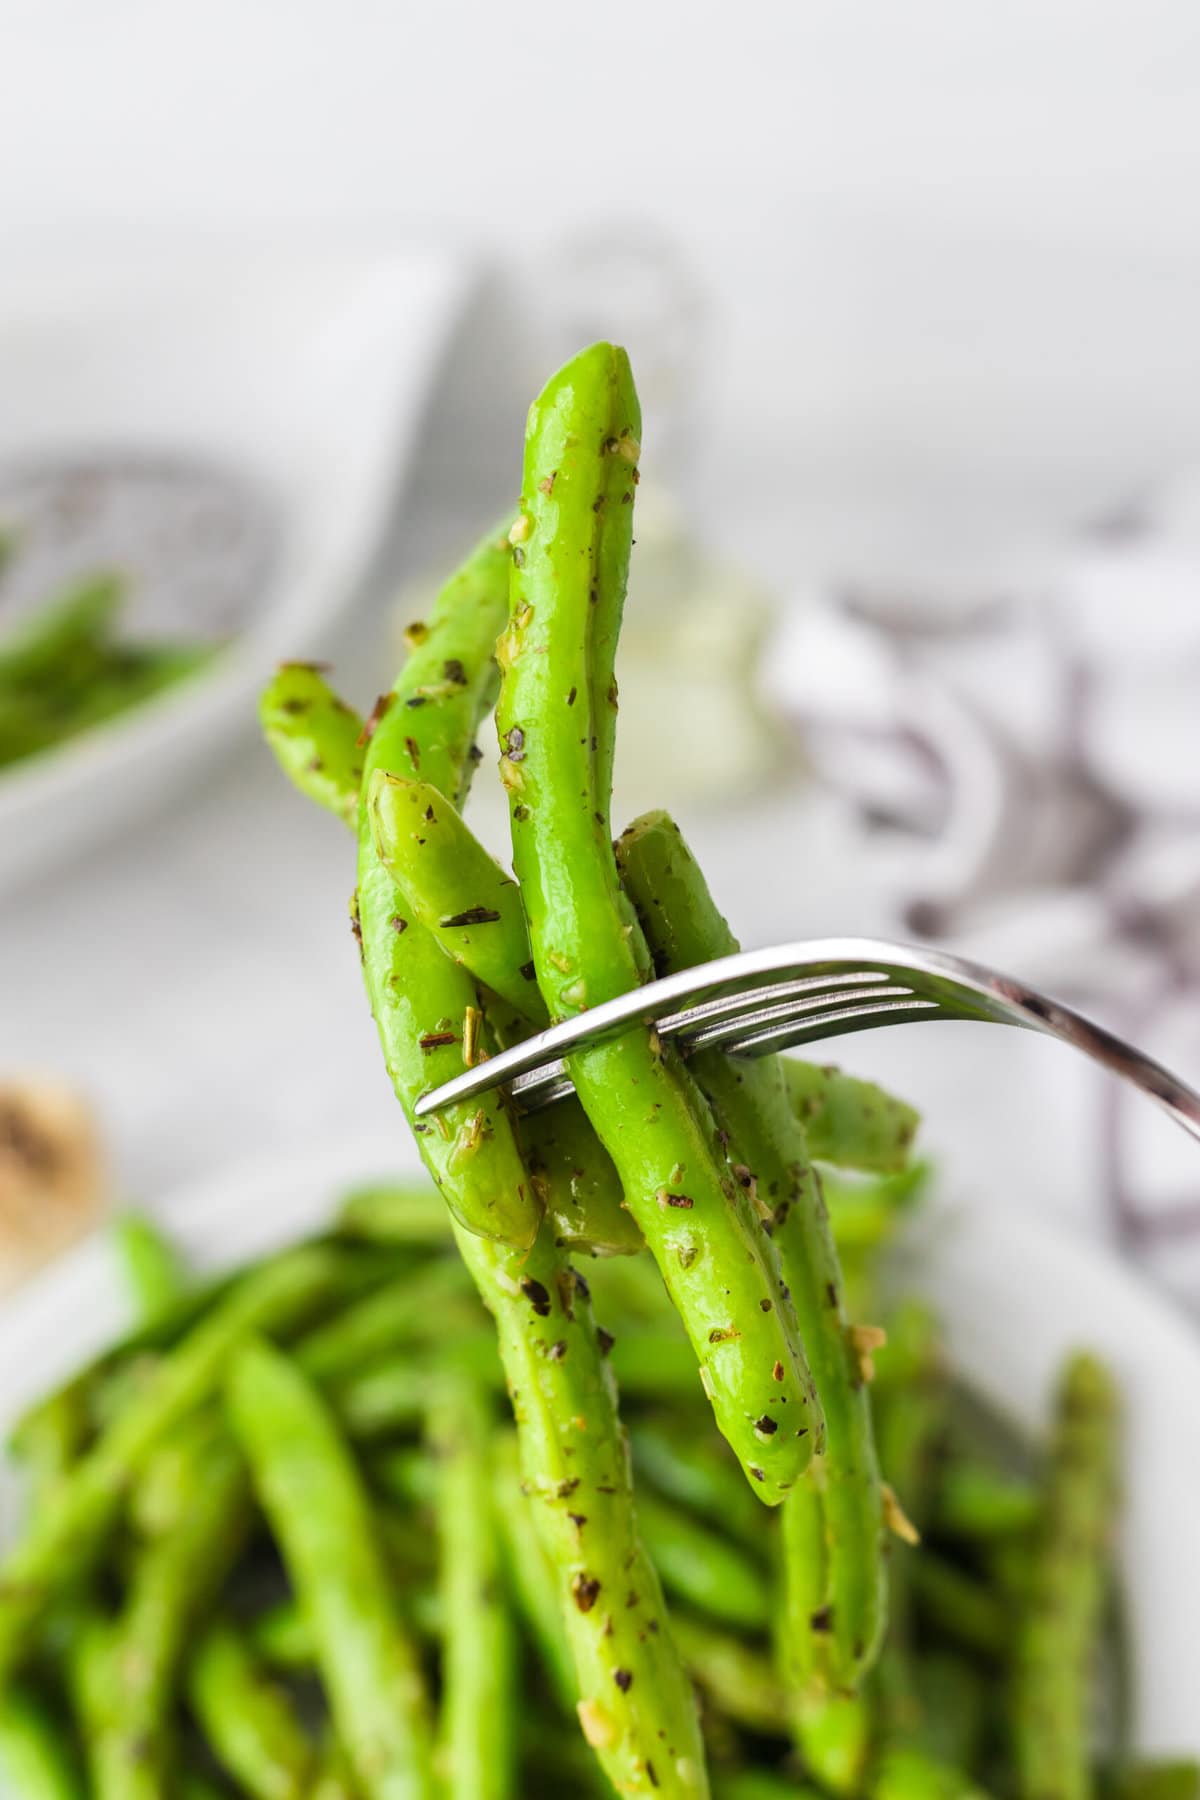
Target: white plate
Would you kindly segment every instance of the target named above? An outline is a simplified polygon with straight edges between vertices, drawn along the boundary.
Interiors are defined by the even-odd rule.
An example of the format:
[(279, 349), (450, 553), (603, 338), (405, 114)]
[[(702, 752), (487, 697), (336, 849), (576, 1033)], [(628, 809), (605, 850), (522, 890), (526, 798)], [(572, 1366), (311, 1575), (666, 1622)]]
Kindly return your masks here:
[(272, 244), (256, 252), (182, 259), (166, 254), (92, 267), (63, 262), (5, 279), (0, 306), (0, 458), (38, 459), (106, 450), (191, 455), (244, 474), (276, 513), (277, 550), (251, 623), (208, 674), (52, 751), (0, 773), (0, 885), (36, 872), (66, 846), (75, 852), (140, 811), (204, 753), (212, 754), (252, 712), (252, 696), (275, 661), (320, 649), (328, 629), (364, 586), (372, 555), (379, 547), (445, 343), (467, 288), (461, 266), (441, 253), (415, 251), (354, 256), (336, 250), (282, 251)]
[[(1041, 1430), (1055, 1371), (1066, 1351), (1081, 1344), (1097, 1348), (1117, 1370), (1126, 1402), (1126, 1505), (1121, 1547), (1124, 1588), (1134, 1646), (1136, 1742), (1147, 1753), (1196, 1754), (1200, 1749), (1193, 1620), (1200, 1609), (1200, 1541), (1194, 1501), (1200, 1489), (1200, 1348), (1192, 1332), (1157, 1294), (1110, 1257), (1025, 1216), (996, 1208), (955, 1210), (940, 1202), (913, 1228), (906, 1251), (913, 1287), (929, 1297), (945, 1319), (954, 1366), (984, 1398), (1026, 1432)], [(349, 1185), (415, 1169), (416, 1153), (398, 1131), (396, 1141), (255, 1161), (180, 1191), (155, 1211), (197, 1271), (212, 1272), (273, 1249), (324, 1224), (337, 1195)], [(82, 1245), (6, 1303), (0, 1326), (0, 1435), (31, 1400), (111, 1339), (126, 1318), (116, 1267), (103, 1238)]]

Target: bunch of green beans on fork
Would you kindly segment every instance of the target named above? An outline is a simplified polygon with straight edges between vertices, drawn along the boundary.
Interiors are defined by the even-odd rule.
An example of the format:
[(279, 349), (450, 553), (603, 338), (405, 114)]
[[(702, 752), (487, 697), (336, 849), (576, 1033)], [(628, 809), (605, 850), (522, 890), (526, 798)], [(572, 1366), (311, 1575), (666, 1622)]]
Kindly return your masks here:
[[(360, 715), (312, 664), (284, 664), (262, 696), (262, 726), (285, 773), (354, 835), (352, 928), (386, 1067), (428, 1177), (345, 1195), (325, 1236), (199, 1288), (148, 1223), (126, 1219), (117, 1237), (138, 1311), (126, 1338), (29, 1412), (12, 1437), (31, 1502), (0, 1571), (0, 1767), (26, 1798), (250, 1795), (253, 1800), (493, 1800), (608, 1793), (745, 1800), (844, 1795), (876, 1800), (1176, 1800), (1200, 1793), (1192, 1765), (1140, 1767), (1090, 1735), (1098, 1671), (1108, 1654), (1120, 1406), (1108, 1372), (1082, 1353), (1065, 1367), (1047, 1453), (1012, 1442), (956, 1386), (929, 1310), (893, 1293), (888, 1250), (922, 1192), (912, 1109), (842, 1071), (775, 1057), (744, 1063), (710, 1048), (685, 1062), (646, 1027), (572, 1055), (573, 1098), (524, 1117), (498, 1092), (418, 1118), (428, 1091), (545, 1025), (737, 947), (675, 822), (650, 813), (613, 842), (610, 801), (617, 707), (615, 669), (642, 442), (637, 398), (625, 353), (600, 343), (555, 375), (530, 411), (520, 503), (447, 582), (390, 686)], [(512, 873), (487, 854), (463, 814), (493, 707), (512, 830)]]

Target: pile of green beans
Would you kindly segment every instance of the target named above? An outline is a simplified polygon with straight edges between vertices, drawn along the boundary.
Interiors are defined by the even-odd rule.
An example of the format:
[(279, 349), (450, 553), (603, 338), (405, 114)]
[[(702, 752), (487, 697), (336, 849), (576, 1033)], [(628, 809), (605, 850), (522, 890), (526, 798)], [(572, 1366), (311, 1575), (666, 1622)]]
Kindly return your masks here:
[[(30, 1519), (0, 1578), (6, 1662), (0, 1697), (0, 1794), (27, 1800), (142, 1800), (242, 1795), (254, 1800), (370, 1800), (415, 1796), (498, 1800), (617, 1793), (579, 1731), (580, 1664), (557, 1593), (556, 1540), (539, 1531), (539, 1499), (523, 1476), (502, 1365), (484, 1307), (465, 1284), (448, 1214), (431, 1187), (385, 1185), (345, 1196), (326, 1237), (198, 1290), (149, 1222), (122, 1220), (115, 1233), (139, 1313), (129, 1337), (38, 1407), (15, 1433), (31, 1487)], [(856, 1695), (795, 1693), (776, 1612), (787, 1589), (788, 1532), (760, 1504), (712, 1422), (700, 1383), (679, 1380), (690, 1346), (664, 1286), (646, 1258), (594, 1258), (586, 1278), (621, 1385), (642, 1554), (661, 1583), (674, 1650), (699, 1698), (709, 1789), (722, 1800), (859, 1795), (871, 1800), (1096, 1794), (1102, 1800), (1186, 1800), (1200, 1791), (1192, 1765), (1129, 1766), (1113, 1745), (1098, 1759), (1089, 1740), (1090, 1684), (1105, 1643), (1116, 1431), (1112, 1385), (1093, 1357), (1074, 1357), (1064, 1372), (1047, 1450), (1009, 1442), (948, 1377), (934, 1318), (918, 1303), (875, 1300), (889, 1328), (871, 1389), (881, 1452), (924, 1536), (921, 1548), (892, 1541), (892, 1622), (878, 1666)], [(877, 1175), (858, 1175), (856, 1201), (831, 1203), (833, 1235), (849, 1253), (858, 1245), (858, 1211), (868, 1195), (888, 1225), (858, 1276), (872, 1290), (910, 1204)], [(576, 1587), (573, 1610), (629, 1606), (630, 1589), (606, 1598), (604, 1561)], [(77, 1422), (51, 1468), (40, 1433), (66, 1395)], [(98, 1515), (95, 1480), (119, 1427), (129, 1456), (111, 1476), (114, 1503)], [(33, 1552), (76, 1490), (55, 1562)], [(568, 1528), (586, 1537), (585, 1504), (576, 1488), (566, 1499)], [(40, 1569), (33, 1592), (13, 1572)]]
[(116, 628), (125, 598), (125, 584), (119, 576), (105, 573), (82, 580), (0, 638), (0, 769), (48, 749), (148, 700), (205, 667), (217, 651), (215, 644), (135, 641), (117, 635)]
[[(385, 1065), (430, 1180), (346, 1195), (328, 1235), (200, 1291), (144, 1221), (118, 1227), (139, 1317), (127, 1339), (30, 1412), (13, 1436), (32, 1493), (29, 1519), (0, 1570), (0, 1760), (27, 1800), (240, 1794), (256, 1800), (500, 1800), (613, 1793), (674, 1799), (1080, 1800), (1200, 1794), (1191, 1765), (1141, 1769), (1090, 1732), (1099, 1668), (1108, 1654), (1120, 1406), (1108, 1372), (1084, 1354), (1064, 1368), (1048, 1450), (1012, 1445), (954, 1388), (929, 1311), (889, 1293), (887, 1249), (923, 1188), (911, 1108), (840, 1070), (778, 1058), (740, 1064), (713, 1050), (685, 1061), (646, 1027), (571, 1057), (576, 1097), (523, 1118), (497, 1093), (419, 1121), (420, 1097), (492, 1051), (664, 973), (728, 953), (736, 944), (674, 822), (651, 813), (613, 842), (609, 813), (617, 702), (614, 666), (630, 555), (642, 425), (627, 358), (599, 343), (555, 375), (531, 410), (519, 508), (482, 539), (408, 636), (408, 660), (363, 718), (308, 664), (283, 665), (261, 699), (263, 731), (291, 782), (353, 835), (351, 922)], [(481, 727), (494, 708), (512, 828), (513, 874), (487, 854), (464, 817)]]

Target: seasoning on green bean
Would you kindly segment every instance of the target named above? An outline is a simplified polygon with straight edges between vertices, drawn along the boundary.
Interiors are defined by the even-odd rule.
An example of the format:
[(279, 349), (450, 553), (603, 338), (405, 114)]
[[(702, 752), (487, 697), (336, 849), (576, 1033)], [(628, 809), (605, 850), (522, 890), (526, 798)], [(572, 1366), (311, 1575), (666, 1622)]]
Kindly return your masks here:
[[(691, 1065), (760, 1205), (771, 1214), (784, 1277), (791, 1294), (826, 1418), (826, 1446), (801, 1485), (784, 1506), (785, 1594), (779, 1636), (790, 1683), (799, 1690), (817, 1683), (835, 1689), (852, 1689), (877, 1656), (885, 1621), (882, 1504), (869, 1404), (855, 1343), (844, 1312), (842, 1274), (817, 1180), (809, 1164), (803, 1129), (796, 1121), (782, 1058), (734, 1061), (717, 1049), (694, 1056)], [(664, 813), (651, 813), (630, 826), (618, 843), (619, 866), (661, 972), (672, 973), (736, 951), (738, 946), (678, 828)]]
[[(452, 801), (462, 800), (469, 786), (475, 731), (495, 689), (494, 645), (506, 611), (508, 545), (493, 533), (476, 550), (439, 596), (429, 621), (416, 632), (414, 648), (393, 689), (378, 702), (369, 725), (358, 817), (358, 879), (355, 920), (367, 990), (389, 1074), (400, 1103), (410, 1109), (415, 1096), (465, 1070), (470, 1060), (472, 1025), (479, 1011), (476, 985), (407, 911), (391, 874), (376, 853), (367, 798), (375, 770), (429, 781)], [(445, 1110), (433, 1120), (411, 1121), (426, 1165), (458, 1221), (472, 1232), (525, 1248), (537, 1234), (539, 1211), (505, 1107), (493, 1093)]]
[[(619, 882), (610, 840), (608, 758), (615, 698), (611, 668), (626, 583), (640, 427), (638, 404), (625, 352), (598, 343), (554, 376), (530, 411), (520, 514), (514, 532), (509, 627), (498, 649), (503, 673), (498, 711), (502, 777), (509, 793), (514, 862), (529, 922), (539, 987), (553, 1018), (569, 1016), (635, 988), (647, 970), (645, 944)], [(710, 1112), (676, 1057), (648, 1030), (636, 1029), (569, 1058), (578, 1097), (616, 1165), (626, 1197), (688, 1330), (718, 1422), (764, 1501), (779, 1502), (822, 1442), (820, 1414), (772, 1247), (722, 1157)]]
[(263, 734), (283, 770), (302, 793), (352, 826), (356, 823), (358, 793), (363, 771), (363, 722), (357, 713), (327, 684), (319, 667), (308, 662), (284, 662), (260, 696), (259, 715)]

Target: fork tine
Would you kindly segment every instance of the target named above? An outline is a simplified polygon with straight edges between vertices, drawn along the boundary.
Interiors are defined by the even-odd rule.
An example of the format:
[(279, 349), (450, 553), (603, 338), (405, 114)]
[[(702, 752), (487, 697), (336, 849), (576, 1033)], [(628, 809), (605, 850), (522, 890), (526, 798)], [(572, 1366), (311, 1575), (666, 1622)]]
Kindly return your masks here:
[(855, 1031), (914, 1021), (914, 1015), (946, 1017), (937, 1000), (910, 996), (874, 1000), (821, 1013), (794, 1014), (767, 1027), (727, 1041), (724, 1046), (729, 1055), (757, 1057), (831, 1035), (844, 1035)]
[(698, 969), (677, 972), (561, 1023), (465, 1072), (422, 1097), (415, 1109), (420, 1119), (495, 1087), (508, 1087), (515, 1102), (532, 1111), (572, 1092), (563, 1058), (622, 1029), (654, 1030), (684, 1046), (718, 1044), (731, 1054), (756, 1055), (829, 1036), (932, 1018), (955, 1019), (1022, 1027), (1048, 1033), (1155, 1098), (1191, 1134), (1200, 1139), (1200, 1094), (1132, 1046), (1066, 1006), (1001, 973), (930, 948), (851, 938), (831, 938), (730, 954)]
[(751, 1010), (757, 1006), (810, 994), (823, 995), (829, 990), (856, 989), (888, 981), (891, 977), (879, 970), (856, 969), (842, 972), (829, 972), (786, 980), (771, 981), (691, 1004), (676, 1012), (666, 1013), (656, 1024), (661, 1037), (685, 1035), (690, 1038), (708, 1023)]
[[(767, 1026), (777, 1020), (784, 1024), (807, 1017), (841, 1017), (841, 1012), (830, 1013), (831, 1004), (856, 1010), (859, 1002), (910, 997), (913, 989), (889, 983), (880, 977), (880, 984), (834, 993), (795, 996), (774, 1004), (778, 990), (756, 990), (740, 997), (746, 1004), (728, 1016), (679, 1033), (678, 1039), (689, 1051), (726, 1046), (741, 1040), (757, 1025)], [(771, 994), (772, 1004), (763, 1004), (763, 993)]]

